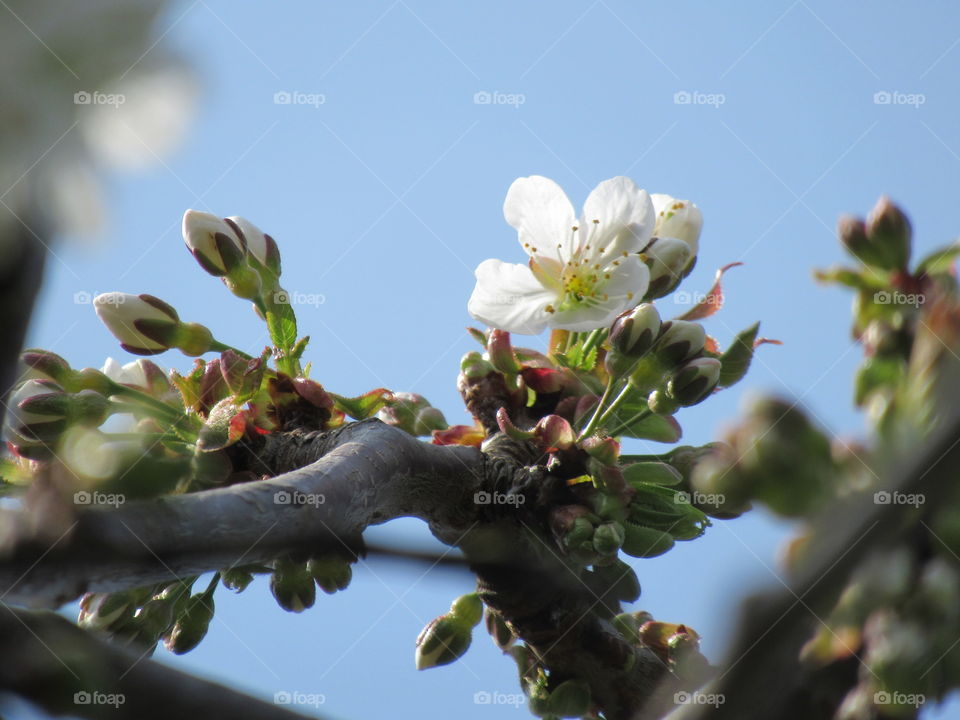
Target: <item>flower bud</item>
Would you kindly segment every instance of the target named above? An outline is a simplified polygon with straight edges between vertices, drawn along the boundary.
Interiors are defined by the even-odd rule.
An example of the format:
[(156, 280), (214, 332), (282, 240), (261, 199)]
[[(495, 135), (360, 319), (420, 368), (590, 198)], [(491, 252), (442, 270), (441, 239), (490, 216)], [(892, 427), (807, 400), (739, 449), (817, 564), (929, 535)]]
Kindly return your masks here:
[(661, 387), (650, 392), (647, 398), (647, 404), (650, 411), (657, 415), (672, 415), (679, 409), (680, 403), (674, 398), (668, 394), (666, 390)]
[(611, 347), (605, 358), (606, 368), (611, 376), (623, 376), (635, 365), (637, 360), (649, 351), (660, 332), (661, 322), (657, 309), (650, 303), (643, 303), (617, 317), (610, 329), (609, 340)]
[(882, 268), (892, 270), (907, 270), (911, 249), (911, 239), (912, 231), (909, 219), (888, 197), (882, 196), (868, 217), (866, 223), (866, 233), (872, 246), (883, 259)]
[(244, 242), (231, 225), (222, 219), (212, 214), (191, 209), (184, 213), (182, 225), (182, 233), (185, 244), (204, 270), (213, 276), (225, 276), (242, 262), (245, 254)]
[(496, 372), (495, 368), (487, 361), (482, 358), (481, 354), (475, 351), (472, 351), (465, 354), (461, 360), (460, 366), (462, 375), (468, 379), (480, 379), (486, 377), (490, 374)]
[(642, 253), (641, 257), (647, 265), (650, 271), (650, 284), (645, 297), (652, 299), (660, 298), (672, 291), (682, 279), (684, 271), (693, 255), (688, 244), (682, 240), (669, 237), (663, 238), (655, 237)]
[(164, 639), (164, 643), (167, 649), (176, 654), (183, 654), (195, 648), (205, 636), (215, 612), (215, 605), (212, 593), (199, 593), (190, 597), (182, 614), (177, 619), (171, 631)]
[(461, 623), (474, 627), (478, 624), (482, 618), (483, 612), (483, 604), (477, 593), (469, 593), (456, 598), (451, 605), (449, 614)]
[(352, 568), (349, 560), (339, 553), (328, 553), (308, 560), (307, 568), (316, 583), (325, 593), (330, 594), (347, 588), (352, 578)]
[(80, 604), (81, 608), (77, 622), (80, 627), (90, 630), (106, 630), (122, 619), (132, 615), (134, 605), (129, 595), (123, 592), (116, 593), (87, 593), (81, 600)]
[(548, 712), (560, 717), (578, 718), (586, 714), (590, 708), (591, 696), (589, 685), (583, 680), (570, 679), (562, 683), (551, 691), (547, 705)]
[(654, 348), (658, 359), (674, 367), (681, 365), (686, 361), (695, 357), (702, 352), (706, 341), (706, 334), (701, 324), (695, 322), (676, 320), (662, 324), (661, 334)]
[(498, 648), (505, 652), (515, 643), (516, 638), (511, 630), (499, 613), (487, 608), (484, 615), (485, 626)]
[(551, 452), (568, 449), (574, 445), (576, 440), (576, 434), (568, 421), (559, 415), (547, 415), (539, 420), (533, 431), (536, 440), (546, 452)]
[(702, 214), (695, 204), (687, 200), (680, 200), (665, 194), (650, 194), (656, 216), (656, 222), (653, 235), (660, 238), (676, 238), (682, 240), (689, 246), (691, 253), (691, 260), (695, 260), (699, 246), (699, 239), (702, 227)]
[(246, 589), (253, 580), (253, 575), (248, 571), (238, 568), (231, 568), (221, 572), (221, 581), (225, 587), (235, 592), (239, 593)]
[(122, 348), (134, 354), (143, 355), (150, 355), (159, 353), (176, 346), (176, 342), (181, 326), (178, 314), (174, 308), (156, 297), (146, 294), (137, 295), (115, 292), (98, 295), (93, 301), (94, 308), (98, 316), (112, 334), (120, 341)]
[(398, 392), (392, 394), (386, 405), (377, 413), (377, 417), (383, 422), (403, 430), (414, 436), (421, 436), (430, 435), (433, 430), (445, 430), (448, 425), (441, 411), (431, 406), (429, 401), (424, 397), (416, 393)]
[(578, 517), (573, 521), (571, 526), (563, 536), (563, 544), (569, 549), (579, 548), (583, 543), (592, 542), (594, 527), (590, 520), (585, 517)]
[(40, 349), (27, 349), (21, 355), (21, 360), (28, 369), (25, 375), (27, 379), (50, 379), (64, 386), (68, 385), (74, 374), (68, 362), (60, 356), (48, 351)]
[(492, 366), (497, 370), (505, 374), (514, 375), (520, 373), (521, 369), (513, 350), (510, 340), (510, 333), (499, 329), (491, 329), (487, 343), (487, 356)]
[(472, 626), (459, 620), (451, 615), (443, 615), (428, 623), (416, 640), (415, 664), (417, 669), (421, 670), (451, 663), (463, 655), (470, 646), (472, 638)]
[(230, 225), (238, 237), (242, 238), (248, 253), (257, 262), (268, 270), (275, 278), (281, 275), (281, 263), (279, 250), (276, 241), (269, 235), (264, 233), (256, 226), (244, 218), (237, 216), (232, 216), (224, 219), (226, 223)]
[(19, 387), (10, 398), (7, 423), (12, 431), (29, 446), (31, 440), (52, 441), (59, 437), (66, 428), (74, 424), (95, 427), (103, 423), (110, 411), (110, 402), (105, 396), (86, 390), (70, 395), (51, 380), (28, 380)]
[(690, 361), (678, 370), (668, 382), (667, 387), (667, 394), (683, 406), (692, 406), (704, 400), (716, 387), (719, 380), (721, 365), (720, 361), (714, 358), (699, 358)]
[(608, 466), (617, 466), (620, 453), (620, 444), (615, 438), (605, 437), (591, 436), (580, 442), (580, 447), (590, 456), (602, 464)]
[(283, 560), (276, 562), (274, 571), (270, 581), (270, 589), (279, 606), (288, 611), (298, 613), (313, 606), (316, 594), (313, 576), (308, 571), (306, 564)]
[(598, 526), (593, 535), (593, 546), (597, 553), (601, 555), (608, 556), (614, 555), (618, 552), (624, 541), (625, 537), (623, 526), (619, 523), (615, 522), (607, 522)]

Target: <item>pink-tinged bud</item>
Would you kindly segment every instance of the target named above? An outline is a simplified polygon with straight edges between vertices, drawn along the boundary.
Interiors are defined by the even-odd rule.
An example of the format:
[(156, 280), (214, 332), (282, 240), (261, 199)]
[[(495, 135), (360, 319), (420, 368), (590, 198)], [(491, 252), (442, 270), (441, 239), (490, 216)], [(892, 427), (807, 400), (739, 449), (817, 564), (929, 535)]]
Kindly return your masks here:
[(133, 354), (150, 355), (159, 353), (176, 346), (177, 338), (181, 325), (178, 314), (174, 308), (156, 297), (145, 294), (137, 295), (115, 292), (98, 295), (93, 301), (94, 308), (99, 318), (113, 335), (120, 341), (122, 347)]
[(27, 349), (21, 355), (21, 360), (28, 369), (26, 375), (28, 379), (50, 379), (65, 386), (72, 379), (74, 372), (67, 361), (59, 355), (42, 349)]
[(432, 443), (436, 445), (461, 445), (475, 447), (480, 447), (486, 437), (484, 430), (480, 427), (476, 425), (471, 426), (463, 425), (455, 425), (443, 430), (434, 430), (432, 433)]
[(188, 209), (183, 217), (182, 233), (185, 244), (205, 271), (214, 276), (225, 276), (242, 262), (245, 254), (244, 241), (231, 225), (222, 219), (212, 214)]
[(575, 444), (576, 436), (569, 422), (558, 415), (549, 415), (542, 418), (534, 428), (534, 435), (546, 452), (569, 449)]
[(110, 401), (98, 393), (88, 390), (73, 394), (66, 393), (61, 386), (50, 380), (27, 380), (10, 397), (7, 424), (16, 436), (14, 444), (28, 446), (39, 440), (42, 444), (56, 440), (70, 425), (97, 426), (103, 423), (110, 411)]
[(422, 396), (414, 393), (399, 392), (392, 394), (386, 405), (377, 414), (378, 419), (387, 424), (401, 429), (415, 436), (431, 435), (435, 431), (442, 431), (447, 429), (448, 425), (441, 411), (431, 406), (430, 402)]
[(220, 368), (224, 381), (232, 394), (244, 398), (249, 397), (260, 389), (265, 370), (265, 358), (261, 357), (250, 359), (242, 357), (233, 350), (228, 350), (221, 353), (220, 362)]
[(497, 422), (501, 432), (515, 440), (528, 440), (534, 438), (536, 434), (534, 431), (528, 431), (522, 430), (514, 425), (510, 418), (506, 408), (502, 407), (498, 409), (496, 416)]
[(497, 370), (505, 374), (514, 375), (518, 374), (521, 369), (514, 354), (511, 344), (509, 332), (497, 329), (491, 329), (487, 344), (487, 355), (492, 366)]
[(711, 394), (718, 384), (721, 368), (721, 362), (714, 358), (700, 358), (691, 361), (679, 369), (668, 382), (667, 393), (679, 403), (684, 406), (691, 406), (699, 403)]
[(585, 451), (592, 457), (604, 465), (611, 466), (615, 466), (618, 464), (620, 452), (620, 443), (613, 438), (592, 436), (581, 442), (581, 448)]
[(279, 249), (274, 239), (269, 235), (264, 233), (250, 221), (238, 216), (232, 216), (225, 219), (239, 237), (243, 239), (248, 254), (277, 278), (281, 273), (281, 265)]
[(650, 282), (646, 297), (652, 299), (660, 298), (672, 291), (682, 279), (684, 271), (693, 256), (690, 248), (683, 240), (667, 237), (655, 237), (643, 251), (641, 257), (650, 270)]
[(882, 196), (868, 217), (866, 224), (866, 232), (872, 245), (883, 260), (881, 267), (892, 270), (906, 270), (910, 259), (912, 229), (909, 219), (888, 197)]
[(560, 392), (573, 383), (580, 382), (567, 371), (559, 369), (524, 367), (521, 371), (521, 376), (527, 386), (539, 394), (551, 394)]
[(650, 194), (656, 216), (656, 222), (653, 235), (659, 238), (676, 238), (685, 242), (690, 247), (691, 257), (694, 260), (698, 252), (699, 242), (702, 226), (702, 214), (695, 204), (687, 200), (680, 200), (665, 194)]

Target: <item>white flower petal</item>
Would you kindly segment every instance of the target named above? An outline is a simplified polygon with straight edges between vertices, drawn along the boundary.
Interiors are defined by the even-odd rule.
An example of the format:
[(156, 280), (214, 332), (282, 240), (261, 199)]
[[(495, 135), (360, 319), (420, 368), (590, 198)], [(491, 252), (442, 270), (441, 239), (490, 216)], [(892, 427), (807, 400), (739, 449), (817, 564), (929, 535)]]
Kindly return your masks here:
[(583, 227), (590, 228), (594, 220), (600, 220), (596, 225), (596, 239), (591, 238), (591, 243), (604, 247), (603, 258), (610, 258), (627, 253), (637, 252), (650, 240), (655, 224), (655, 214), (653, 204), (648, 193), (637, 186), (630, 178), (620, 176), (602, 182), (592, 191), (585, 204), (582, 221)]
[(647, 265), (635, 254), (618, 261), (619, 265), (607, 269), (611, 277), (603, 286), (603, 290), (611, 297), (625, 295), (632, 293), (634, 297), (628, 298), (626, 307), (631, 307), (639, 303), (648, 290), (650, 278), (650, 273)]
[(570, 259), (572, 252), (572, 227), (577, 224), (575, 212), (569, 200), (559, 185), (552, 180), (541, 176), (531, 176), (515, 180), (509, 189), (504, 204), (504, 216), (508, 223), (518, 231), (518, 238), (525, 251), (532, 256), (541, 256), (561, 260)]
[(699, 242), (702, 226), (702, 213), (696, 205), (688, 200), (681, 200), (665, 194), (653, 194), (651, 197), (656, 214), (656, 223), (655, 234), (659, 237), (670, 237), (682, 240), (690, 246), (693, 255), (698, 254)]
[(545, 307), (556, 300), (556, 294), (543, 287), (526, 265), (505, 263), (495, 259), (488, 259), (481, 263), (475, 271), (477, 282), (468, 304), (468, 310), (474, 318), (492, 327), (520, 334), (537, 334), (545, 328), (551, 318)]
[(550, 325), (555, 328), (579, 332), (590, 331), (611, 325), (613, 321), (623, 308), (621, 302), (611, 307), (606, 304), (593, 306), (584, 304), (558, 312), (551, 318)]

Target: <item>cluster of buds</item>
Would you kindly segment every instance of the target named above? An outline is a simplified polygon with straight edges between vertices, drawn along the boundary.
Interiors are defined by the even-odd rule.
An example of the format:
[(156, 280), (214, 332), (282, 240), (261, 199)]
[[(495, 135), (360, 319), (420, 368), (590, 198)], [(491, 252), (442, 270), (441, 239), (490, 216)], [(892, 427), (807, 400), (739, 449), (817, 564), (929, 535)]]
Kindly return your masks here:
[(238, 217), (220, 218), (211, 214), (189, 209), (183, 216), (182, 231), (185, 244), (203, 269), (213, 276), (220, 277), (231, 292), (241, 298), (255, 300), (278, 289), (277, 281), (280, 275), (280, 254), (275, 241), (246, 219)]
[(217, 573), (203, 592), (190, 594), (196, 577), (170, 584), (164, 584), (115, 593), (89, 593), (82, 598), (78, 622), (80, 627), (105, 634), (113, 640), (142, 648), (151, 653), (160, 639), (168, 649), (178, 655), (188, 652), (197, 646), (206, 634), (215, 611), (213, 594), (221, 577)]
[(691, 483), (694, 491), (722, 498), (718, 512), (738, 514), (748, 507), (751, 500), (762, 502), (775, 512), (788, 517), (806, 516), (815, 511), (833, 496), (836, 488), (837, 466), (830, 440), (796, 405), (777, 398), (765, 397), (757, 399), (748, 407), (745, 419), (726, 436), (726, 444), (719, 445), (694, 467)]
[[(280, 558), (272, 563), (272, 574), (270, 580), (270, 589), (276, 601), (281, 608), (290, 612), (298, 613), (313, 606), (316, 599), (316, 586), (327, 594), (333, 594), (348, 587), (352, 578), (352, 563), (356, 562), (358, 556), (344, 552), (327, 552), (311, 558), (305, 562), (288, 558)], [(243, 584), (239, 589), (243, 589), (250, 580), (246, 577), (239, 579)]]
[(699, 635), (691, 628), (685, 625), (656, 621), (650, 613), (643, 611), (619, 614), (613, 620), (613, 624), (621, 634), (635, 645), (650, 649), (686, 686), (697, 687), (709, 676), (709, 665), (706, 659), (699, 651)]
[(115, 409), (108, 398), (94, 390), (81, 390), (75, 393), (69, 393), (52, 379), (30, 379), (20, 385), (10, 398), (7, 420), (10, 441), (21, 455), (38, 459), (47, 457), (67, 430), (72, 426), (87, 427), (99, 427)]
[(483, 605), (478, 595), (471, 593), (457, 598), (451, 605), (449, 612), (434, 619), (424, 627), (416, 641), (415, 664), (418, 670), (449, 664), (461, 657), (469, 648), (472, 638), (472, 630), (481, 621), (483, 614)]
[(650, 273), (650, 284), (644, 300), (652, 300), (665, 296), (674, 290), (683, 278), (691, 272), (696, 262), (702, 225), (702, 214), (695, 204), (687, 200), (680, 200), (664, 194), (652, 194), (651, 198), (656, 214), (656, 222), (651, 242), (641, 252), (641, 257), (648, 266)]
[(852, 216), (845, 216), (840, 219), (838, 227), (838, 234), (843, 245), (852, 255), (867, 267), (881, 271), (906, 271), (911, 253), (912, 233), (911, 225), (905, 214), (886, 197), (881, 197), (866, 221)]

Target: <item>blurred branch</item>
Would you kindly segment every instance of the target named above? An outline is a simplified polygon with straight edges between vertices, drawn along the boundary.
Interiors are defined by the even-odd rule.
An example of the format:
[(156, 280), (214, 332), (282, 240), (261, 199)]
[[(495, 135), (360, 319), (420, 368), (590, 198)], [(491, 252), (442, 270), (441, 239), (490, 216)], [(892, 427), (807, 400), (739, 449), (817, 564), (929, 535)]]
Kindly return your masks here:
[(36, 704), (48, 712), (88, 718), (163, 720), (173, 717), (192, 717), (259, 720), (302, 720), (305, 716), (229, 689), (216, 683), (191, 676), (101, 641), (54, 613), (25, 611), (0, 604), (0, 654), (5, 659), (0, 665), (0, 691), (10, 691)]
[(286, 552), (312, 553), (360, 546), (360, 536), (365, 527), (404, 515), (425, 519), (437, 535), (451, 543), (466, 529), (473, 495), (483, 475), (484, 459), (475, 448), (430, 446), (378, 421), (364, 421), (327, 433), (272, 437), (257, 458), (271, 469), (284, 470), (305, 462), (311, 463), (270, 479), (201, 492), (130, 503), (111, 509), (86, 507), (73, 514), (51, 512), (49, 500), (28, 510), (4, 512), (0, 519), (0, 583), (5, 601), (56, 607), (90, 591), (117, 591), (243, 564), (266, 561)]
[[(710, 692), (722, 693), (726, 701), (716, 709), (687, 707), (680, 717), (709, 717), (714, 720), (766, 717), (789, 720), (823, 716), (819, 702), (839, 703), (844, 695), (833, 698), (815, 697), (813, 687), (814, 669), (801, 666), (798, 654), (822, 617), (827, 617), (854, 570), (869, 554), (881, 552), (904, 540), (912, 525), (904, 522), (902, 506), (874, 503), (872, 494), (861, 493), (833, 506), (813, 523), (805, 553), (807, 559), (787, 590), (756, 595), (744, 603), (739, 634), (728, 662)], [(960, 462), (960, 416), (955, 410), (952, 417), (945, 419), (921, 452), (894, 464), (884, 476), (887, 490), (923, 494), (927, 505), (937, 508), (939, 501), (952, 492)]]

